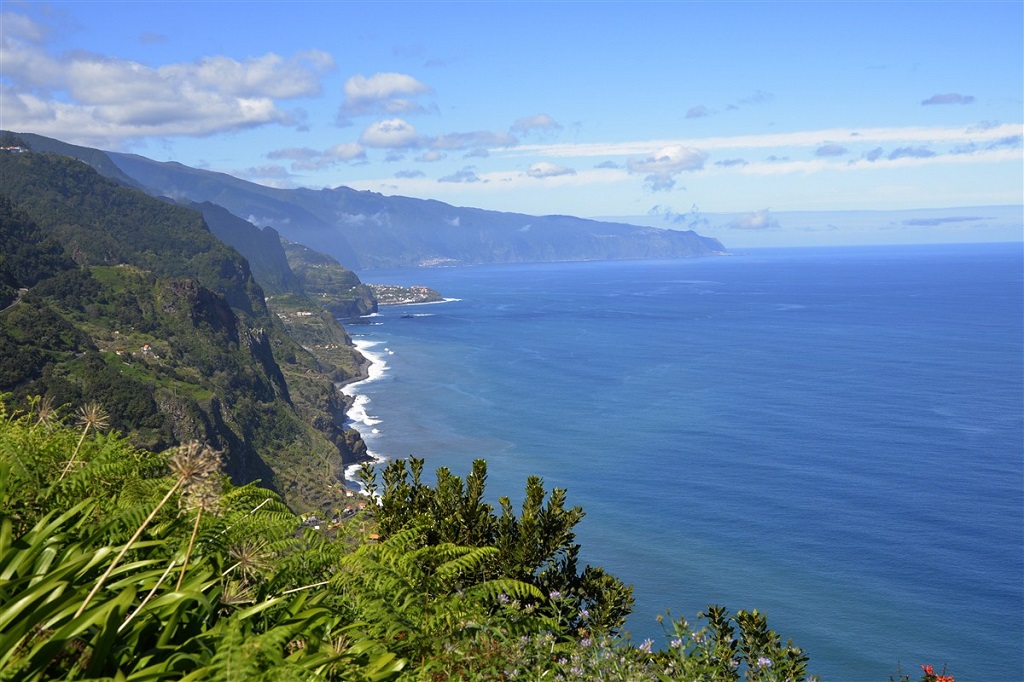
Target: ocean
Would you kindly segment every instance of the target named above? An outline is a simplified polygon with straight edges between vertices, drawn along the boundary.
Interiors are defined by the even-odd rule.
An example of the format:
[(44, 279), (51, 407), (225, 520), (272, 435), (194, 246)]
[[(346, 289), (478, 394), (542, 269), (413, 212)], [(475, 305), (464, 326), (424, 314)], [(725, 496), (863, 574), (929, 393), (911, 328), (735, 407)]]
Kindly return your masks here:
[(346, 389), (359, 397), (350, 415), (373, 453), (381, 458), (424, 457), (428, 471), (444, 466), (463, 476), (477, 457), (488, 460), (490, 502), (505, 494), (519, 505), (529, 474), (568, 491), (568, 502), (587, 511), (577, 533), (585, 563), (600, 565), (635, 587), (636, 607), (626, 626), (633, 639), (667, 644), (658, 614), (694, 618), (708, 604), (766, 612), (770, 626), (810, 654), (810, 670), (827, 682), (887, 681), (899, 666), (917, 680), (921, 664), (946, 665), (958, 682), (1024, 681), (1024, 257), (1021, 243), (755, 250), (725, 257), (684, 260), (529, 264), (360, 272), (363, 281), (430, 286), (452, 300), (439, 304), (392, 307), (347, 328), (375, 364), (371, 379)]

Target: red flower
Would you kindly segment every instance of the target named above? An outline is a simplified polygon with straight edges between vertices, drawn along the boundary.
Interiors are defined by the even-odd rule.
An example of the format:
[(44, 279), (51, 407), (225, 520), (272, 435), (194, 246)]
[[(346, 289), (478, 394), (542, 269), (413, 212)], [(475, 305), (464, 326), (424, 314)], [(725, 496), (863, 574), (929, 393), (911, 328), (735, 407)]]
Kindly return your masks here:
[(935, 677), (935, 682), (954, 682), (953, 676), (940, 675)]
[(930, 677), (934, 675), (934, 669), (932, 665), (921, 665), (922, 670), (923, 670), (925, 675)]

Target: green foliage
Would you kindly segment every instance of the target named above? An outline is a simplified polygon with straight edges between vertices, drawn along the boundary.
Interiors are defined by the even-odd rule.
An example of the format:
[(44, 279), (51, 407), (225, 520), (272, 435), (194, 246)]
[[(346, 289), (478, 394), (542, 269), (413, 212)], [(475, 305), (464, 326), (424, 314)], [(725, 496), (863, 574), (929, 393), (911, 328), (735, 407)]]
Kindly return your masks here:
[[(427, 529), (409, 528), (393, 535), (381, 544), (366, 544), (345, 560), (345, 565), (349, 570), (342, 574), (341, 581), (352, 601), (351, 609), (362, 614), (369, 623), (369, 633), (381, 641), (388, 641), (402, 655), (422, 664), (435, 657), (442, 644), (473, 637), (476, 633), (489, 627), (491, 616), (503, 597), (527, 600), (540, 600), (544, 596), (531, 584), (507, 579), (484, 580), (487, 565), (497, 551), (492, 547), (467, 547), (450, 544), (426, 544)], [(548, 623), (538, 614), (532, 620), (534, 630)]]
[(658, 652), (655, 658), (659, 667), (665, 668), (657, 677), (664, 682), (681, 679), (697, 679), (712, 682), (734, 682), (742, 679), (751, 682), (798, 682), (818, 679), (807, 675), (806, 665), (808, 658), (801, 649), (794, 647), (790, 641), (783, 645), (780, 636), (768, 628), (766, 617), (757, 611), (739, 611), (733, 616), (722, 606), (709, 606), (697, 618), (707, 620), (707, 625), (694, 631), (684, 618), (673, 621), (670, 646), (668, 652)]
[[(445, 468), (438, 469), (436, 486), (431, 487), (422, 481), (423, 459), (391, 461), (382, 473), (383, 483), (377, 515), (381, 537), (385, 539), (410, 527), (426, 528), (426, 541), (434, 546), (446, 543), (478, 547), (493, 547), (496, 551), (481, 576), (515, 580), (531, 584), (549, 598), (540, 606), (550, 612), (556, 612), (566, 632), (611, 633), (621, 627), (632, 606), (632, 588), (598, 568), (588, 566), (580, 573), (578, 563), (579, 548), (573, 530), (585, 514), (580, 507), (565, 508), (566, 491), (555, 488), (548, 497), (540, 477), (530, 477), (527, 482), (525, 500), (517, 517), (508, 498), (500, 498), (501, 514), (497, 516), (491, 506), (484, 502), (486, 462), (476, 460), (465, 482)], [(363, 475), (367, 489), (374, 495), (377, 491), (376, 475), (364, 466)], [(573, 609), (556, 608), (550, 603), (556, 599), (572, 602)]]
[[(11, 413), (0, 400), (0, 680), (101, 679), (148, 680), (508, 680), (512, 679), (774, 681), (805, 679), (806, 656), (769, 629), (763, 614), (708, 607), (706, 626), (694, 632), (683, 619), (672, 624), (674, 639), (666, 651), (652, 651), (650, 641), (636, 646), (599, 624), (593, 612), (598, 602), (575, 591), (588, 574), (572, 576), (573, 527), (583, 512), (564, 508), (564, 491), (545, 496), (539, 480), (531, 479), (521, 515), (511, 515), (505, 499), (500, 517), (483, 500), (487, 468), (479, 461), (465, 481), (442, 470), (434, 489), (421, 483), (422, 461), (391, 467), (386, 479), (394, 499), (377, 509), (394, 527), (381, 542), (367, 532), (368, 517), (357, 516), (325, 533), (305, 526), (274, 494), (254, 486), (232, 487), (220, 471), (217, 453), (193, 443), (159, 454), (137, 450), (120, 434), (101, 432), (102, 413), (80, 408), (78, 426), (70, 426), (45, 399), (33, 399), (30, 412)], [(617, 581), (597, 571), (590, 589), (614, 592)], [(402, 505), (420, 510), (399, 526)], [(441, 525), (430, 515), (441, 510), (455, 519)], [(565, 593), (549, 588), (557, 580), (568, 580)]]
[(0, 310), (15, 300), (15, 291), (20, 288), (28, 288), (45, 278), (59, 272), (74, 268), (74, 262), (64, 255), (63, 249), (57, 239), (45, 235), (24, 211), (19, 210), (7, 196), (0, 195), (0, 243), (4, 244), (0, 259)]
[(251, 277), (245, 259), (212, 235), (198, 212), (166, 203), (104, 178), (86, 164), (74, 159), (53, 154), (23, 153), (3, 156), (4, 173), (0, 173), (0, 193), (5, 194), (46, 233), (55, 237), (79, 265), (113, 265), (128, 263), (165, 277), (194, 277), (209, 289), (222, 293), (231, 305), (250, 314), (265, 313), (262, 296)]
[[(321, 543), (302, 543), (295, 538), (298, 521), (269, 492), (251, 488), (221, 490), (222, 480), (209, 449), (189, 446), (164, 455), (141, 454), (117, 436), (75, 434), (37, 402), (37, 412), (17, 415), (0, 406), (0, 680), (26, 680), (115, 678), (129, 680), (241, 680), (312, 679), (385, 680), (394, 678), (405, 663), (327, 605), (334, 594), (302, 581), (311, 577), (324, 578), (326, 565), (337, 569), (337, 556)], [(260, 560), (242, 548), (258, 537), (266, 557)], [(76, 441), (82, 445), (76, 467), (65, 466)], [(55, 475), (61, 467), (70, 470), (66, 479)]]

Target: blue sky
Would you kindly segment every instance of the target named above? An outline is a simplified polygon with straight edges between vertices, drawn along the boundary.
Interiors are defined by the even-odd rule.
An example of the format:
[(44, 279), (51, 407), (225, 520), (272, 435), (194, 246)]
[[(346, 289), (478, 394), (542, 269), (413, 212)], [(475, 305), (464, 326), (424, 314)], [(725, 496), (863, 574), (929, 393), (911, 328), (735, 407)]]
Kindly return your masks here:
[(648, 216), (669, 222), (686, 214), (727, 212), (746, 217), (745, 229), (779, 229), (775, 216), (789, 211), (882, 210), (1024, 204), (1024, 15), (1021, 2), (629, 2), (290, 2), (7, 2), (3, 4), (0, 127), (220, 171), (283, 188), (345, 186), (497, 210), (594, 216)]

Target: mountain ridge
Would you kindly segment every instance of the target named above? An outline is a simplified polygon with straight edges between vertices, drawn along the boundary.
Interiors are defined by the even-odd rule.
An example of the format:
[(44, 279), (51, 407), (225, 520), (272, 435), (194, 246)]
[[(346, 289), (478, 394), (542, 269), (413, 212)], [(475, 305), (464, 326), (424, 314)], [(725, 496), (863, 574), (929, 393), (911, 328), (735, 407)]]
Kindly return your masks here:
[(224, 173), (192, 168), (176, 162), (158, 162), (136, 154), (91, 150), (36, 135), (18, 133), (37, 150), (58, 152), (81, 158), (104, 174), (116, 172), (129, 178), (154, 196), (165, 196), (182, 203), (213, 203), (256, 225), (273, 228), (285, 238), (330, 255), (346, 268), (358, 270), (435, 265), (458, 265), (525, 262), (698, 257), (725, 254), (727, 249), (717, 239), (702, 236), (693, 231), (601, 221), (565, 215), (538, 216), (454, 206), (436, 200), (391, 196), (346, 187), (281, 189), (258, 185)]

